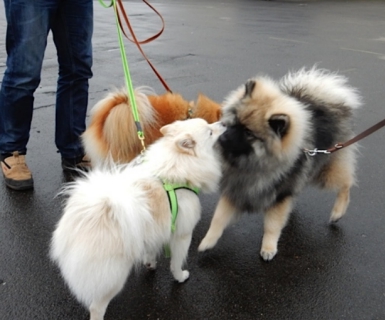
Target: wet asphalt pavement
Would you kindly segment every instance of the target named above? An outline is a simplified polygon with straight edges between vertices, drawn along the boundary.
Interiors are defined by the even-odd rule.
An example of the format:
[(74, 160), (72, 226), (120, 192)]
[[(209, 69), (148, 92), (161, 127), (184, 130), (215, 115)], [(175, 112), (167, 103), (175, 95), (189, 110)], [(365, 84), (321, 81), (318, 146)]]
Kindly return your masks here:
[[(203, 254), (197, 254), (197, 247), (208, 228), (218, 195), (201, 196), (203, 207), (202, 219), (195, 230), (188, 260), (190, 279), (184, 284), (175, 283), (168, 269), (168, 259), (161, 257), (157, 271), (149, 272), (142, 268), (130, 277), (123, 291), (110, 303), (104, 319), (158, 319), (162, 320), (203, 319), (310, 319), (385, 319), (385, 149), (384, 144), (385, 128), (362, 141), (358, 169), (358, 186), (353, 189), (347, 215), (333, 227), (328, 224), (329, 213), (334, 202), (334, 194), (308, 188), (298, 200), (289, 222), (282, 235), (277, 256), (269, 264), (259, 258), (262, 233), (262, 215), (245, 216), (226, 231), (215, 248)], [(356, 122), (356, 131), (360, 132), (385, 117), (385, 1), (340, 1), (171, 0), (151, 2), (165, 17), (166, 27), (164, 34), (156, 41), (143, 48), (172, 89), (193, 100), (199, 91), (220, 102), (228, 92), (258, 73), (265, 73), (275, 78), (283, 76), (288, 70), (318, 64), (322, 67), (338, 71), (350, 78), (350, 83), (360, 89), (365, 102)], [(61, 198), (54, 198), (65, 180), (54, 144), (54, 102), (57, 72), (55, 49), (50, 38), (47, 49), (41, 84), (35, 96), (35, 109), (27, 160), (35, 180), (35, 190), (30, 192), (17, 192), (7, 189), (0, 177), (0, 320), (55, 319), (88, 319), (88, 313), (72, 296), (48, 258), (48, 246), (52, 231), (61, 214)], [(124, 81), (112, 9), (105, 9), (95, 1), (94, 76), (90, 84), (90, 108), (114, 86), (123, 86)], [(134, 85), (149, 85), (160, 94), (165, 90), (133, 44), (125, 42)], [(159, 30), (159, 20), (140, 1), (124, 3), (140, 39)], [(3, 1), (0, 5), (0, 73), (5, 69), (5, 23)]]

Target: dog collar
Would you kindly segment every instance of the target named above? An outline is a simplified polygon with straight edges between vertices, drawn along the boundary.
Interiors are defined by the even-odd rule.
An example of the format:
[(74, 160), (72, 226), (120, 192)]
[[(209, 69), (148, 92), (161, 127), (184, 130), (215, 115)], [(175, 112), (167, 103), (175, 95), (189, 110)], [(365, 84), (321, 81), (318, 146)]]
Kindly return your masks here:
[(197, 196), (199, 192), (199, 188), (188, 186), (190, 185), (184, 184), (172, 184), (164, 182), (163, 181), (163, 186), (165, 190), (167, 193), (169, 199), (171, 210), (172, 220), (171, 229), (173, 233), (175, 230), (175, 226), (178, 213), (178, 203), (176, 193), (175, 191), (178, 189), (187, 189), (193, 191)]
[(191, 119), (194, 111), (193, 110), (190, 106), (187, 113), (187, 119)]

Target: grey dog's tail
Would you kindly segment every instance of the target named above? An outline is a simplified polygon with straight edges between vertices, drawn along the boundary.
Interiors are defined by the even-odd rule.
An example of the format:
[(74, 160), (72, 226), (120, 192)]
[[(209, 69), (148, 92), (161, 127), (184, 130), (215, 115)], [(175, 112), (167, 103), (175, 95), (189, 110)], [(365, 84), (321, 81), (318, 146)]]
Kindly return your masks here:
[(315, 65), (309, 69), (303, 68), (294, 72), (290, 72), (282, 78), (280, 79), (279, 84), (281, 90), (287, 94), (303, 102), (317, 103), (331, 105), (340, 105), (354, 109), (360, 107), (362, 103), (361, 98), (356, 88), (351, 87), (348, 83), (348, 78), (342, 75), (337, 74), (325, 69), (318, 69)]

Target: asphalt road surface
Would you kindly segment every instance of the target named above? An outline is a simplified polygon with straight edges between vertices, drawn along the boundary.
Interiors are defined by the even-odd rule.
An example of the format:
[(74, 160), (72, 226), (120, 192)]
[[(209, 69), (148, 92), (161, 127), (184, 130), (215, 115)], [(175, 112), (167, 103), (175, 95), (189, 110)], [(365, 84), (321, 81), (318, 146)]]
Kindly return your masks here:
[[(110, 304), (104, 319), (122, 319), (198, 320), (202, 319), (337, 320), (385, 319), (385, 151), (384, 142), (385, 128), (361, 141), (358, 165), (358, 186), (353, 189), (347, 215), (333, 227), (327, 223), (334, 200), (334, 194), (308, 188), (298, 199), (289, 222), (282, 235), (277, 256), (268, 264), (259, 257), (262, 233), (262, 215), (244, 216), (226, 231), (215, 249), (198, 255), (197, 248), (207, 229), (219, 195), (202, 196), (203, 216), (195, 231), (188, 260), (190, 279), (184, 284), (175, 283), (168, 269), (168, 260), (161, 256), (157, 272), (149, 272), (143, 268), (130, 277), (122, 292)], [(154, 42), (144, 46), (144, 50), (172, 89), (193, 100), (200, 91), (220, 103), (228, 92), (258, 73), (265, 73), (277, 79), (288, 71), (317, 63), (321, 67), (337, 71), (349, 77), (351, 84), (359, 88), (365, 103), (356, 121), (356, 131), (360, 132), (385, 117), (385, 3), (380, 1), (337, 1), (170, 0), (150, 2), (165, 16), (166, 28), (162, 36)], [(61, 214), (61, 198), (54, 198), (65, 180), (60, 165), (60, 157), (54, 145), (54, 102), (57, 73), (56, 53), (51, 37), (46, 52), (41, 84), (35, 96), (35, 109), (27, 160), (35, 180), (35, 190), (30, 192), (17, 192), (7, 189), (0, 177), (0, 320), (43, 320), (88, 319), (88, 313), (71, 295), (61, 278), (57, 269), (48, 259), (48, 245), (53, 229)], [(90, 85), (90, 108), (112, 88), (125, 85), (112, 9), (105, 9), (95, 1), (94, 76)], [(126, 50), (135, 86), (148, 85), (161, 94), (164, 89), (134, 45), (126, 41)], [(130, 1), (124, 3), (140, 39), (157, 31), (161, 25), (159, 20), (141, 1)], [(5, 22), (4, 5), (0, 2), (0, 72), (5, 71)]]

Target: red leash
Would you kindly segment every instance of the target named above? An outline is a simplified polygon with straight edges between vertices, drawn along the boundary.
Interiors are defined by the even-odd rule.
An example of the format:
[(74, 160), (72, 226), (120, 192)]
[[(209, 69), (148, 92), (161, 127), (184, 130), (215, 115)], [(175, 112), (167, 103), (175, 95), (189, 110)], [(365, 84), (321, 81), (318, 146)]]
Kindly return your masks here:
[[(127, 39), (136, 44), (136, 45), (160, 81), (166, 90), (172, 93), (172, 91), (159, 73), (150, 61), (142, 49), (140, 44), (145, 44), (150, 42), (156, 39), (163, 33), (165, 25), (164, 19), (158, 11), (145, 0), (141, 0), (148, 6), (159, 16), (162, 22), (162, 27), (160, 31), (154, 35), (145, 40), (139, 42), (136, 36), (130, 23), (122, 2), (122, 0), (117, 0), (118, 5), (120, 10), (117, 10), (118, 14), (118, 19), (119, 25), (123, 33)], [(122, 20), (120, 15), (122, 15), (132, 36), (133, 40), (129, 38), (124, 30), (122, 23)]]

